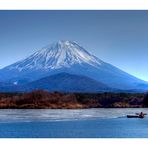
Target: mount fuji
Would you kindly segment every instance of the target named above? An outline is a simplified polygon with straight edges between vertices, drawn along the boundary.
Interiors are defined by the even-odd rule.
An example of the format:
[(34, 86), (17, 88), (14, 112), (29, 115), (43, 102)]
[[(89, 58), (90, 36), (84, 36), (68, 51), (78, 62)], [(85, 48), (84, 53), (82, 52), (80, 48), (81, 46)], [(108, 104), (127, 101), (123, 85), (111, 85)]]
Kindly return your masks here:
[(12, 85), (22, 85), (36, 81), (45, 77), (61, 73), (67, 73), (71, 74), (84, 76), (92, 79), (100, 83), (107, 85), (108, 87), (123, 90), (144, 90), (148, 89), (148, 83), (133, 76), (125, 72), (110, 64), (103, 61), (90, 53), (77, 43), (72, 41), (58, 41), (39, 50), (27, 58), (24, 59), (6, 67), (0, 70), (0, 82), (3, 83), (8, 83)]

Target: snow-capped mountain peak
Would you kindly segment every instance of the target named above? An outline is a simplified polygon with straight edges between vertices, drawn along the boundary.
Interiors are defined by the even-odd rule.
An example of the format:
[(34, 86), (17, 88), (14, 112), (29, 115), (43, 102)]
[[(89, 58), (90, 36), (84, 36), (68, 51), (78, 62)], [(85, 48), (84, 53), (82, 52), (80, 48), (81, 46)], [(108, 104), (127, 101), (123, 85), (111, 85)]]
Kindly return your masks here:
[(88, 64), (92, 66), (97, 67), (100, 65), (101, 65), (102, 61), (89, 53), (82, 47), (75, 42), (73, 41), (65, 41), (61, 40), (57, 42), (47, 46), (39, 50), (27, 58), (16, 63), (5, 68), (12, 69), (16, 69), (20, 71), (33, 69), (37, 70), (42, 69), (58, 69), (64, 67), (70, 67), (75, 64)]
[(71, 41), (58, 41), (39, 50), (27, 58), (23, 60), (17, 62), (0, 70), (0, 82), (7, 82), (12, 84), (16, 86), (24, 84), (49, 76), (64, 72), (71, 74), (86, 76), (97, 81), (102, 83), (112, 88), (123, 89), (141, 89), (146, 90), (148, 87), (148, 83), (141, 80), (123, 71), (108, 63), (102, 61), (88, 52), (81, 46), (75, 42)]

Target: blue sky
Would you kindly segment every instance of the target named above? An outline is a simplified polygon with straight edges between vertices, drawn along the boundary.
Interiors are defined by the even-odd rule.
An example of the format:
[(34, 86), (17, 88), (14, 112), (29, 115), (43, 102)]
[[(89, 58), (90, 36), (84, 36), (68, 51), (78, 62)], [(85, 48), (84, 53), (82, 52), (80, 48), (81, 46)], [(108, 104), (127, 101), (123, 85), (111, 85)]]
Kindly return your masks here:
[(148, 11), (0, 11), (0, 68), (1, 68), (28, 56), (39, 49), (51, 43), (61, 39), (64, 40), (72, 40), (76, 41), (86, 49), (95, 55), (99, 58), (135, 76), (144, 80), (148, 81)]

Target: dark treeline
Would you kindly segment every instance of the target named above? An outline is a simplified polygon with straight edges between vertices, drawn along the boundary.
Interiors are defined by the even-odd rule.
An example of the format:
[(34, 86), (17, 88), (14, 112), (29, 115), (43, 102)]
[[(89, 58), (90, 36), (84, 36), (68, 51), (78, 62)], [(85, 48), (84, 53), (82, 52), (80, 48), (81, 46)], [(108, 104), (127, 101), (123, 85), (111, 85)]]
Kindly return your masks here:
[(87, 108), (112, 108), (139, 107), (147, 107), (148, 105), (148, 95), (147, 95), (140, 93), (134, 93), (136, 94), (130, 93), (80, 93), (64, 93), (56, 92), (50, 93), (46, 91), (39, 90), (28, 93), (0, 93), (0, 108), (18, 108), (22, 109), (25, 108), (27, 109), (32, 108), (32, 109), (36, 108), (40, 109), (41, 108), (62, 109), (66, 108), (68, 109)]

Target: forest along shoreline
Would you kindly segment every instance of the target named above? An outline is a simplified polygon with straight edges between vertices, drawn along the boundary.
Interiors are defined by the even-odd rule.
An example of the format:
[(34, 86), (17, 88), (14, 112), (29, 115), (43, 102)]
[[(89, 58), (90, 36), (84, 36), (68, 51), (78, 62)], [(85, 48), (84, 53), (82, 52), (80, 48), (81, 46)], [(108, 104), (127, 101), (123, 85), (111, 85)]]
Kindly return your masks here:
[(39, 90), (38, 90), (26, 93), (0, 93), (0, 109), (75, 109), (96, 108), (137, 108), (148, 107), (148, 94), (140, 93), (67, 93), (53, 92), (51, 93), (47, 91)]

